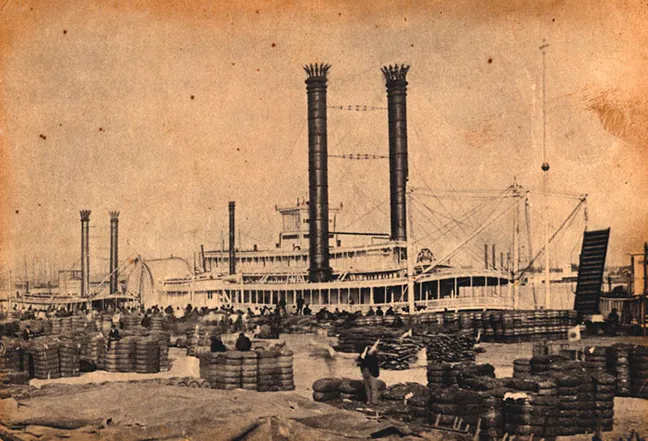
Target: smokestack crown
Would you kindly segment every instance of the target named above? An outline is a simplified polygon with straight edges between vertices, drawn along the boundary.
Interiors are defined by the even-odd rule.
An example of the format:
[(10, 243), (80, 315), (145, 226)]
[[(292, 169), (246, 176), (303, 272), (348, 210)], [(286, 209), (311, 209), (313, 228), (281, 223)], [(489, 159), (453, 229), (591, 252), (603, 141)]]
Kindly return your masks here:
[(387, 86), (389, 87), (391, 82), (395, 83), (402, 82), (406, 84), (406, 76), (411, 66), (405, 65), (401, 65), (399, 66), (396, 64), (394, 65), (385, 66), (381, 69), (387, 81)]
[(120, 212), (118, 211), (110, 211), (109, 213), (111, 222), (115, 222), (118, 221), (119, 216)]
[(91, 215), (91, 210), (82, 210), (81, 209), (80, 214), (81, 221), (89, 221), (90, 213)]
[(328, 64), (320, 64), (316, 63), (314, 64), (304, 65), (304, 69), (308, 76), (307, 82), (312, 79), (326, 80), (326, 76), (331, 66)]

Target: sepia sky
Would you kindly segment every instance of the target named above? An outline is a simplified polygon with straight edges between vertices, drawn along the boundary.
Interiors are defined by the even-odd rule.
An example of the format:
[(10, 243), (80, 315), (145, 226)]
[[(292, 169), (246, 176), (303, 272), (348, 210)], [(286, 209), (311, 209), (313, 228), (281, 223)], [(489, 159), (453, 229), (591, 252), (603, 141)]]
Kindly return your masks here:
[[(4, 269), (22, 270), (24, 262), (47, 261), (58, 268), (79, 266), (79, 209), (90, 208), (94, 268), (108, 265), (109, 210), (120, 210), (120, 257), (136, 254), (147, 256), (190, 255), (201, 244), (218, 248), (227, 220), (227, 201), (235, 199), (243, 246), (273, 247), (280, 222), (274, 208), (307, 196), (307, 136), (304, 62), (330, 62), (328, 105), (360, 104), (382, 108), (365, 112), (329, 110), (329, 153), (388, 153), (385, 87), (379, 67), (391, 63), (409, 63), (408, 113), (411, 178), (414, 185), (446, 189), (503, 189), (517, 179), (525, 188), (542, 189), (542, 57), (539, 46), (546, 42), (546, 129), (551, 191), (588, 195), (589, 228), (612, 227), (610, 264), (628, 264), (626, 253), (637, 252), (648, 237), (648, 24), (648, 5), (638, 1), (376, 1), (251, 1), (245, 6), (223, 1), (146, 1), (8, 0), (0, 12), (0, 221), (0, 241)], [(389, 231), (386, 206), (358, 222), (359, 217), (388, 198), (387, 161), (350, 162), (330, 159), (330, 204), (345, 204), (340, 223), (353, 229)], [(558, 226), (575, 201), (553, 202), (552, 226)]]

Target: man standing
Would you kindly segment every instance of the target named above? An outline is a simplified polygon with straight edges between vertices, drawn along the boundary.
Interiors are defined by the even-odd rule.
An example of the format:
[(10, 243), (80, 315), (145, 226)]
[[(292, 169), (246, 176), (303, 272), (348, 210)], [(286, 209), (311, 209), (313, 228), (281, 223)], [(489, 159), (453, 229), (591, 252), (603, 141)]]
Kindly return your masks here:
[(378, 387), (379, 366), (378, 362), (377, 349), (380, 340), (377, 340), (372, 347), (360, 344), (357, 348), (360, 355), (357, 361), (361, 371), (365, 388), (365, 392), (367, 397), (367, 404), (372, 405), (379, 404), (380, 394)]
[(302, 315), (304, 306), (304, 302), (305, 304), (303, 297), (299, 296), (296, 301), (297, 307), (297, 315)]

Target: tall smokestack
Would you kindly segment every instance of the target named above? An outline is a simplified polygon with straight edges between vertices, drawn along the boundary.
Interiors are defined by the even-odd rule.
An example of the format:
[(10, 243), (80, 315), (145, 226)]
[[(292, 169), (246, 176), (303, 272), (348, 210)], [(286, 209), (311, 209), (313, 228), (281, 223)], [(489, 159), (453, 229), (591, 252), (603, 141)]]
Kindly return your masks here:
[(89, 243), (89, 218), (92, 210), (80, 210), (81, 228), (81, 296), (84, 297), (89, 296), (90, 290)]
[(117, 272), (118, 264), (118, 233), (119, 211), (109, 211), (110, 219), (110, 293), (112, 294), (117, 293), (118, 283), (118, 276)]
[(330, 65), (326, 64), (311, 64), (303, 67), (307, 74), (308, 120), (309, 144), (309, 281), (314, 282), (325, 282), (330, 280), (332, 271), (329, 264), (329, 221), (328, 198), (328, 177), (327, 164), (328, 160), (327, 143), (327, 75)]
[(389, 65), (382, 68), (386, 81), (388, 104), (389, 142), (390, 184), (391, 239), (395, 241), (407, 241), (406, 197), (406, 187), (408, 175), (407, 119), (406, 114), (406, 93), (407, 85), (406, 76), (410, 66)]
[(229, 274), (232, 275), (236, 273), (236, 268), (235, 255), (236, 254), (235, 247), (235, 201), (230, 201), (228, 205), (229, 209)]

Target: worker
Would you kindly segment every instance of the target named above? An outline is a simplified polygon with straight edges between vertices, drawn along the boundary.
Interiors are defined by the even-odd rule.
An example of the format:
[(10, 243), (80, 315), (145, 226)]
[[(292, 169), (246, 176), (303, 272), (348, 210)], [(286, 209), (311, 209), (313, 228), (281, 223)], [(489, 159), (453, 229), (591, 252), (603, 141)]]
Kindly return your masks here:
[(381, 317), (385, 316), (384, 315), (384, 312), (382, 311), (381, 306), (378, 306), (376, 312), (376, 316)]
[(211, 337), (211, 352), (225, 352), (228, 350), (222, 341), (222, 340), (220, 336), (216, 335)]
[(143, 318), (141, 322), (141, 326), (145, 328), (150, 328), (151, 324), (151, 317), (147, 314), (149, 313), (145, 313)]
[(371, 348), (367, 345), (360, 343), (356, 348), (359, 354), (357, 362), (360, 368), (363, 379), (368, 405), (374, 405), (379, 404), (380, 393), (378, 387), (379, 366), (378, 361), (377, 350), (380, 339), (378, 339)]
[(392, 306), (389, 306), (389, 307), (385, 313), (386, 316), (394, 316), (395, 314), (394, 310), (393, 310)]
[(236, 350), (241, 351), (250, 351), (252, 344), (250, 340), (245, 334), (246, 333), (241, 332), (235, 344), (235, 346)]
[(306, 304), (303, 310), (303, 315), (307, 315), (310, 316), (312, 312), (313, 311), (309, 308), (309, 304)]
[(303, 314), (304, 304), (305, 303), (303, 297), (301, 296), (299, 296), (296, 301), (297, 307), (297, 315), (301, 315)]
[(607, 326), (608, 330), (608, 334), (612, 336), (616, 336), (618, 331), (619, 319), (619, 315), (616, 308), (613, 308), (609, 315), (608, 316), (608, 321)]
[(33, 334), (31, 330), (30, 325), (27, 325), (23, 331), (22, 336), (23, 340), (28, 341), (33, 337)]
[(111, 328), (108, 335), (107, 345), (107, 349), (109, 350), (111, 346), (112, 341), (119, 341), (120, 339), (120, 334), (118, 329), (117, 328), (115, 322), (111, 323)]
[(372, 307), (370, 307), (366, 314), (367, 317), (371, 316), (375, 316), (375, 313)]

